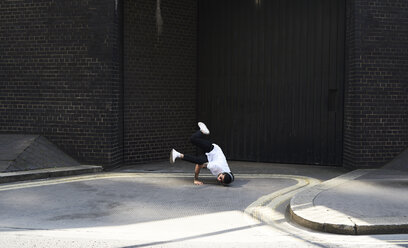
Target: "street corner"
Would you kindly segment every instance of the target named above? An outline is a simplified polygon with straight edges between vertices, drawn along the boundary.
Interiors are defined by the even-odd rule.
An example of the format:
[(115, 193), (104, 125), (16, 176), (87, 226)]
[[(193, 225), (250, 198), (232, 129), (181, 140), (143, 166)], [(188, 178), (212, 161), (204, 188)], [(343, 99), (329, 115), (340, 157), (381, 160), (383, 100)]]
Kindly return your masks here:
[(407, 233), (408, 219), (406, 215), (407, 201), (403, 195), (399, 194), (401, 187), (393, 187), (390, 185), (384, 186), (384, 178), (377, 183), (374, 176), (379, 171), (371, 170), (356, 170), (324, 182), (301, 192), (296, 195), (290, 200), (289, 211), (291, 219), (297, 223), (308, 228), (323, 232), (352, 235), (386, 234), (399, 233)]

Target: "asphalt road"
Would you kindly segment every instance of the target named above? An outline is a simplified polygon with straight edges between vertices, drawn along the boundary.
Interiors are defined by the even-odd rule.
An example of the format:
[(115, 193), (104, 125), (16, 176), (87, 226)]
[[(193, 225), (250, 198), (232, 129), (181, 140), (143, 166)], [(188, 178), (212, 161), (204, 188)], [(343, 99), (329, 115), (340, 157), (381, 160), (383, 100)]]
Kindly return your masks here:
[(262, 173), (254, 166), (251, 174), (243, 164), (240, 170), (236, 169), (236, 180), (230, 188), (218, 185), (213, 177), (204, 173), (203, 179), (206, 185), (200, 186), (192, 185), (192, 172), (181, 172), (174, 168), (168, 170), (158, 169), (153, 173), (129, 168), (107, 173), (0, 185), (0, 247), (170, 247), (408, 247), (408, 235), (389, 235), (349, 236), (320, 233), (298, 226), (289, 220), (286, 211), (288, 201), (293, 194), (322, 180), (326, 180), (343, 172), (337, 168), (331, 168), (302, 167), (290, 166), (278, 167)]

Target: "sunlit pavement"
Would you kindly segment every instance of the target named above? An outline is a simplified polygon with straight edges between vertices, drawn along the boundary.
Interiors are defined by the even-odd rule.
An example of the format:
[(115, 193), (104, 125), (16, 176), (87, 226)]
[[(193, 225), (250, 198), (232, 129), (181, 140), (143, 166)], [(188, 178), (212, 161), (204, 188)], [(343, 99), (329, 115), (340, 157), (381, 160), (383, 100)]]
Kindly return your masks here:
[(236, 180), (232, 186), (224, 187), (217, 184), (214, 178), (207, 174), (203, 178), (205, 186), (196, 186), (192, 184), (192, 173), (176, 173), (171, 171), (156, 173), (135, 172), (131, 170), (55, 179), (0, 185), (0, 247), (408, 247), (408, 235), (389, 235), (349, 236), (320, 233), (303, 228), (289, 221), (286, 212), (288, 201), (293, 194), (317, 183), (339, 174), (335, 169), (323, 175), (310, 176), (320, 170), (313, 167), (302, 167), (301, 171), (288, 167), (287, 173), (282, 169), (272, 169), (261, 174), (255, 168), (250, 175), (244, 168), (236, 174)]

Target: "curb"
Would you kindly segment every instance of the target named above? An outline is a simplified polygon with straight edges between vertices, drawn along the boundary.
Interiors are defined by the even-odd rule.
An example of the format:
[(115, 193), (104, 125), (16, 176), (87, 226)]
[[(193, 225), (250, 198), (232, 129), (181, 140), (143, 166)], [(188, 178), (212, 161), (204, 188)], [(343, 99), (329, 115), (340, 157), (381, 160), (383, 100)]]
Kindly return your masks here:
[(0, 173), (0, 184), (21, 181), (41, 179), (57, 177), (69, 176), (90, 173), (95, 173), (100, 172), (104, 169), (100, 166), (82, 165), (81, 166), (63, 167), (50, 168), (25, 171), (13, 172)]
[(329, 189), (348, 182), (373, 171), (372, 169), (361, 169), (350, 172), (307, 189), (297, 194), (290, 200), (289, 209), (290, 218), (295, 222), (301, 225), (318, 231), (338, 234), (355, 235), (380, 234), (408, 233), (408, 217), (369, 218), (355, 218), (329, 208), (322, 206), (316, 206), (314, 203), (314, 199), (322, 192)]
[(315, 179), (306, 177), (296, 176), (291, 175), (289, 176), (285, 175), (281, 175), (274, 178), (281, 178), (295, 180), (298, 182), (296, 184), (282, 189), (267, 195), (262, 196), (246, 208), (244, 212), (252, 217), (268, 224), (272, 223), (278, 218), (282, 218), (280, 214), (276, 214), (276, 208), (280, 205), (288, 200), (296, 194), (305, 188), (310, 187), (317, 184), (322, 181)]

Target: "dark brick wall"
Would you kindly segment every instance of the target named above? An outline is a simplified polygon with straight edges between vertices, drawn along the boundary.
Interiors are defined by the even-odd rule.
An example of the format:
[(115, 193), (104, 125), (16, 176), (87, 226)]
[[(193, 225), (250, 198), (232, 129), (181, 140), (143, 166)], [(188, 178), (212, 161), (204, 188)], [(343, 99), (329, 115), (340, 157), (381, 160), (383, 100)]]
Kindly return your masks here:
[[(2, 0), (0, 6), (0, 133), (38, 134), (46, 137), (70, 155), (84, 163), (100, 164), (110, 166), (124, 163), (137, 163), (168, 158), (169, 150), (174, 147), (186, 152), (194, 152), (193, 147), (188, 142), (188, 137), (196, 127), (197, 33), (197, 0), (158, 1), (154, 0), (77, 0), (65, 1), (43, 0)], [(379, 166), (390, 160), (408, 145), (408, 2), (404, 0), (347, 0), (346, 65), (346, 82), (344, 106), (344, 147), (343, 162), (346, 167), (368, 167)], [(156, 10), (160, 1), (160, 16)]]
[(344, 114), (344, 157), (343, 162), (346, 167), (374, 167), (379, 166), (390, 160), (408, 146), (408, 1), (404, 0), (387, 1), (383, 0), (347, 0), (347, 38), (346, 84)]
[(116, 7), (117, 0), (92, 0), (88, 1), (78, 0), (63, 1), (43, 0), (1, 0), (0, 5), (0, 118), (0, 133), (40, 134), (45, 136), (69, 154), (84, 163), (111, 165), (121, 162), (122, 156), (121, 123), (121, 59), (120, 6)]
[(192, 147), (188, 141), (190, 135), (196, 128), (196, 93), (197, 49), (197, 0), (160, 1), (160, 13), (157, 12), (158, 0), (124, 0), (124, 7), (124, 100), (124, 158), (127, 163), (137, 163), (168, 158), (170, 149), (174, 147), (184, 152), (193, 152)]

